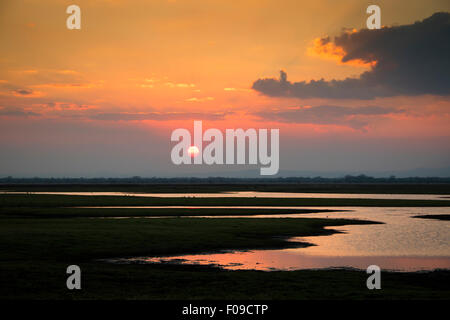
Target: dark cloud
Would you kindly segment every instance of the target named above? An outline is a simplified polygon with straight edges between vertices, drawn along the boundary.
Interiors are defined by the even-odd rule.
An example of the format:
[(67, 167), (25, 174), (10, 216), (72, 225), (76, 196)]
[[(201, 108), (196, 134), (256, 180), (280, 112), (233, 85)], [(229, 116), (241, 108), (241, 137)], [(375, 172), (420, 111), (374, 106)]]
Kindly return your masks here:
[(0, 116), (12, 116), (21, 117), (36, 116), (40, 116), (40, 114), (38, 113), (33, 112), (29, 111), (25, 111), (23, 108), (15, 107), (0, 107)]
[(197, 113), (175, 112), (157, 112), (135, 113), (118, 112), (116, 113), (98, 113), (90, 116), (89, 118), (96, 120), (123, 121), (155, 120), (175, 120), (190, 119), (213, 120), (220, 120), (225, 118), (225, 116), (231, 114), (232, 112), (205, 114), (207, 113)]
[(33, 94), (33, 91), (28, 89), (15, 89), (17, 90), (13, 90), (13, 93), (17, 95), (24, 95), (24, 96)]
[(369, 99), (402, 95), (414, 96), (423, 94), (444, 95), (450, 95), (450, 13), (439, 12), (422, 21), (409, 25), (387, 27), (377, 30), (364, 29), (354, 33), (345, 32), (333, 39), (327, 37), (320, 40), (320, 45), (324, 46), (329, 45), (342, 48), (344, 52), (341, 62), (352, 62), (361, 61), (367, 63), (376, 63), (370, 70), (365, 72), (358, 78), (347, 78), (343, 80), (326, 80), (294, 82), (288, 81), (286, 73), (281, 71), (279, 79), (259, 79), (253, 83), (253, 89), (269, 96), (308, 98)]
[(0, 82), (0, 92), (4, 92), (9, 94), (12, 93), (13, 95), (20, 96), (29, 96), (33, 94), (34, 92), (33, 90), (26, 88), (22, 86), (18, 86), (9, 82), (5, 81), (6, 82)]
[(269, 120), (292, 123), (311, 124), (335, 125), (346, 126), (357, 129), (361, 129), (367, 125), (369, 116), (379, 116), (405, 112), (397, 109), (375, 106), (351, 107), (335, 106), (318, 106), (305, 108), (307, 107), (278, 111), (260, 112), (254, 113), (265, 120)]

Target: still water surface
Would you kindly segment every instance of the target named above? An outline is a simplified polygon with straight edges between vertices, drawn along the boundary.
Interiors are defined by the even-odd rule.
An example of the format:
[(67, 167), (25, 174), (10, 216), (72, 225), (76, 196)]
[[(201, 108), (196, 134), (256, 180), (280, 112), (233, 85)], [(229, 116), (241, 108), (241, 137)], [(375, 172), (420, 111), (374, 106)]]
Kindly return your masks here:
[[(443, 214), (450, 214), (450, 207), (415, 207), (409, 208), (387, 207), (322, 207), (318, 208), (310, 207), (253, 207), (256, 211), (254, 216), (205, 216), (196, 218), (331, 218), (344, 218), (369, 220), (383, 222), (383, 224), (365, 225), (352, 225), (327, 228), (339, 231), (339, 233), (327, 236), (294, 237), (287, 240), (292, 241), (313, 244), (307, 247), (271, 250), (231, 251), (227, 252), (166, 257), (139, 257), (128, 259), (115, 259), (114, 262), (121, 262), (158, 263), (162, 262), (171, 263), (214, 265), (230, 270), (247, 269), (271, 271), (272, 270), (290, 270), (347, 267), (352, 268), (365, 269), (373, 263), (385, 270), (410, 271), (441, 269), (450, 269), (450, 221), (430, 219), (412, 218), (416, 215)], [(257, 215), (257, 209), (271, 209), (269, 208), (300, 209), (317, 209), (346, 210), (348, 211), (302, 214)]]

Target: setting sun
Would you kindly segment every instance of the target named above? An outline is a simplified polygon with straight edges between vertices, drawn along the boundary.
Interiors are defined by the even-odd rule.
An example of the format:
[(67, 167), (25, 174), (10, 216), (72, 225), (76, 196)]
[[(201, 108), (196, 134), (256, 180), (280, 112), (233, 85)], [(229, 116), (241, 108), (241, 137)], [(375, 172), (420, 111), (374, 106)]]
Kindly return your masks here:
[(188, 149), (188, 153), (191, 157), (195, 157), (199, 154), (199, 150), (197, 146), (190, 146)]

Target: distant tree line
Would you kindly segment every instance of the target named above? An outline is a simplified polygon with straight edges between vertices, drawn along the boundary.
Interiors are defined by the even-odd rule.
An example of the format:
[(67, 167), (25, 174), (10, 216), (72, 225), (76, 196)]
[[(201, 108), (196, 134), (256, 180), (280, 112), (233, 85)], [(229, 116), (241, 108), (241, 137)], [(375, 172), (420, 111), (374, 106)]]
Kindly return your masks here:
[(238, 178), (216, 177), (201, 178), (191, 177), (170, 178), (150, 177), (146, 178), (137, 176), (126, 178), (107, 178), (103, 177), (95, 178), (41, 178), (37, 177), (31, 178), (15, 178), (10, 176), (0, 178), (0, 184), (285, 184), (308, 183), (398, 183), (402, 184), (409, 183), (450, 183), (450, 177), (412, 177), (398, 178), (394, 176), (378, 178), (362, 175), (355, 176), (347, 175), (346, 176), (337, 178), (311, 177), (287, 177), (265, 178)]

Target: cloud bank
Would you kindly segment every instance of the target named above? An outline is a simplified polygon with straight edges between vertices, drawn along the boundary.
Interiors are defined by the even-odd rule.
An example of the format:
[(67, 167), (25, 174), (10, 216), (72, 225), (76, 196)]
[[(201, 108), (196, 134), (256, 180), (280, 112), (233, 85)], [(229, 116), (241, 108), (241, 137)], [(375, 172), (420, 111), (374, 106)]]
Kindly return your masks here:
[(399, 109), (375, 106), (350, 107), (338, 106), (324, 106), (308, 107), (302, 107), (286, 110), (263, 112), (257, 112), (255, 115), (265, 120), (273, 120), (282, 122), (304, 124), (336, 125), (350, 127), (354, 129), (363, 129), (368, 123), (368, 118), (372, 116), (382, 116), (399, 113), (403, 113), (405, 111)]
[(279, 79), (270, 78), (260, 79), (254, 82), (252, 88), (265, 95), (278, 97), (348, 99), (373, 99), (378, 97), (407, 96), (413, 96), (426, 94), (450, 96), (450, 13), (444, 12), (438, 12), (420, 22), (408, 25), (385, 27), (378, 30), (363, 29), (359, 31), (352, 32), (346, 31), (333, 39), (326, 37), (317, 42), (326, 52), (328, 48), (338, 48), (342, 54), (340, 58), (343, 63), (361, 62), (371, 65), (371, 69), (363, 73), (357, 78), (347, 78), (343, 80), (312, 80), (308, 82), (291, 82), (287, 80), (287, 74), (281, 70)]

